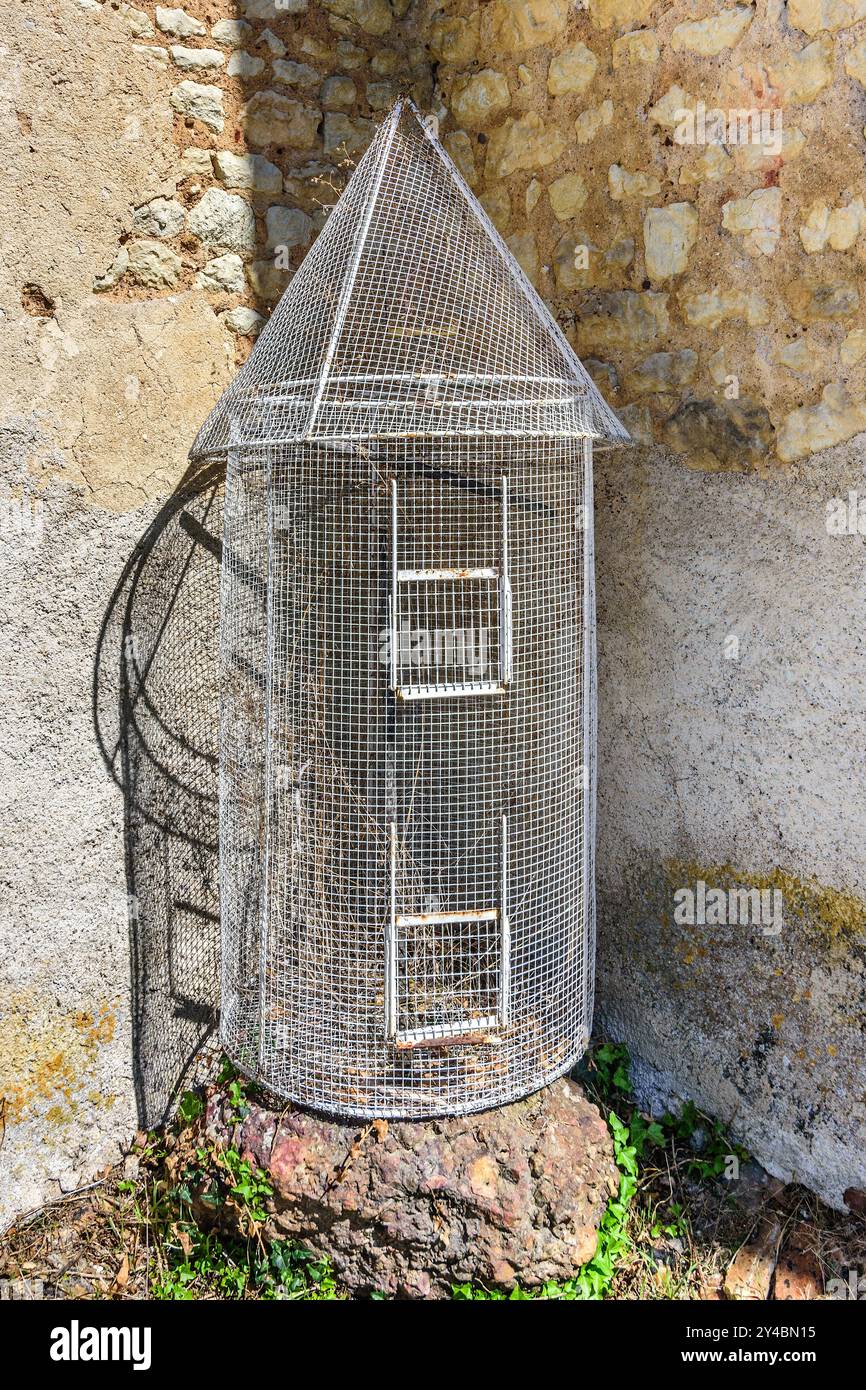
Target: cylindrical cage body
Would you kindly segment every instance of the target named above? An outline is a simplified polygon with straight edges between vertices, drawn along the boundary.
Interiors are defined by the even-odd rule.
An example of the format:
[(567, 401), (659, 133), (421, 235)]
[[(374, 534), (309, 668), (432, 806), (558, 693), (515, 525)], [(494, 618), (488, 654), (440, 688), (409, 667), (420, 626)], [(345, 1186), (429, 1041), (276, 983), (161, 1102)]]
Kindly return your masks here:
[(594, 730), (591, 451), (589, 438), (475, 437), (239, 444), (228, 452), (223, 563), (221, 807), (223, 959), (222, 1039), (230, 1058), (278, 1095), (338, 1116), (415, 1117), (480, 1110), (524, 1095), (564, 1072), (585, 1049), (592, 1012)]

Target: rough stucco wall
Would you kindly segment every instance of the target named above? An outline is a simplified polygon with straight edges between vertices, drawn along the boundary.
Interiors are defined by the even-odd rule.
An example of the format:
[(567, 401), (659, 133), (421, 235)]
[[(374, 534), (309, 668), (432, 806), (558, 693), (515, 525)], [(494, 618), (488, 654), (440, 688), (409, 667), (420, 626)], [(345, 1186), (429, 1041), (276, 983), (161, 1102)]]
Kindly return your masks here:
[(46, 5), (15, 8), (6, 16), (2, 116), (4, 154), (3, 252), (0, 279), (5, 364), (0, 411), (3, 693), (2, 796), (2, 959), (0, 963), (0, 1092), (5, 1098), (5, 1136), (0, 1154), (0, 1219), (90, 1178), (136, 1127), (130, 1024), (129, 907), (123, 844), (123, 804), (94, 737), (91, 687), (101, 625), (117, 580), (157, 504), (182, 475), (191, 433), (231, 371), (223, 332), (201, 295), (181, 294), (149, 302), (112, 303), (91, 291), (143, 191), (171, 188), (175, 156), (170, 115), (160, 101), (156, 74), (129, 61), (129, 37), (117, 15)]
[[(857, 1046), (863, 997), (862, 770), (847, 750), (864, 710), (861, 639), (850, 616), (857, 588), (857, 537), (826, 537), (823, 502), (863, 483), (858, 441), (794, 467), (781, 462), (854, 434), (863, 424), (860, 296), (863, 90), (857, 74), (866, 23), (812, 35), (810, 1), (740, 7), (723, 32), (742, 36), (715, 59), (695, 56), (675, 33), (710, 5), (500, 0), (482, 6), (351, 0), (280, 9), (270, 0), (194, 3), (183, 13), (84, 0), (75, 8), (42, 0), (6, 21), (2, 121), (6, 158), (0, 298), (7, 349), (2, 403), (4, 670), (4, 958), (0, 968), (0, 1090), (7, 1097), (0, 1202), (6, 1215), (89, 1177), (136, 1125), (136, 1103), (153, 1119), (208, 1031), (215, 895), (213, 830), (215, 579), (206, 540), (219, 532), (217, 479), (194, 480), (192, 502), (162, 507), (183, 476), (189, 442), (321, 224), (381, 112), (400, 89), (439, 114), (444, 141), (634, 433), (678, 450), (599, 460), (601, 1014), (639, 1053), (646, 1093), (688, 1094), (730, 1119), (776, 1171), (794, 1172), (836, 1203), (847, 1186), (862, 1186), (863, 1079)], [(739, 148), (713, 154), (692, 182), (703, 148), (679, 148), (652, 111), (675, 84), (710, 105), (768, 105), (813, 143), (778, 160)], [(780, 942), (707, 942), (671, 925), (672, 889), (695, 878), (724, 882), (783, 882), (792, 908)], [(755, 235), (734, 231), (724, 206), (763, 189)], [(814, 41), (807, 74), (796, 99), (774, 75)], [(130, 990), (130, 933), (134, 957), (164, 951)], [(719, 644), (730, 632), (742, 637), (741, 661), (723, 662)], [(589, 272), (573, 268), (579, 245), (590, 245)], [(839, 1), (832, 24), (858, 8)]]
[[(688, 1096), (724, 1118), (777, 1176), (802, 1180), (838, 1206), (847, 1187), (862, 1188), (866, 1177), (863, 1037), (866, 1009), (866, 879), (862, 857), (866, 782), (858, 735), (866, 706), (862, 538), (827, 536), (824, 500), (865, 486), (862, 450), (844, 445), (773, 480), (689, 473), (659, 453), (605, 456), (597, 466), (599, 640), (598, 1021), (632, 1046), (643, 1096), (661, 1103)], [(715, 889), (745, 885), (782, 891), (781, 925), (774, 935), (746, 925), (677, 925), (673, 892), (700, 881)], [(730, 636), (739, 637), (739, 658), (725, 659)]]

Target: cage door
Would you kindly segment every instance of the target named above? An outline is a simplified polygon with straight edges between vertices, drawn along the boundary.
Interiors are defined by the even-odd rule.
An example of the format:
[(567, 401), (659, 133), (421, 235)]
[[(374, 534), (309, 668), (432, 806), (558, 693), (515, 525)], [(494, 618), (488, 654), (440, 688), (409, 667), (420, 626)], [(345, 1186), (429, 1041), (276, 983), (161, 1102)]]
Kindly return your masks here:
[(395, 477), (391, 483), (391, 586), (389, 598), (390, 645), (390, 686), (400, 700), (503, 694), (512, 681), (512, 605), (508, 548), (508, 480), (503, 476), (499, 483), (499, 535), (490, 537), (491, 549), (497, 552), (495, 564), (458, 569), (430, 564), (425, 567), (399, 568), (398, 559), (400, 542), (398, 484)]
[(471, 910), (412, 913), (397, 911), (404, 879), (412, 880), (411, 869), (402, 864), (396, 821), (390, 825), (390, 908), (385, 945), (385, 992), (386, 1036), (398, 1047), (429, 1046), (468, 1039), (498, 1041), (484, 1036), (505, 1027), (509, 1021), (510, 975), (510, 931), (507, 900), (508, 818), (501, 817), (501, 849), (500, 903)]

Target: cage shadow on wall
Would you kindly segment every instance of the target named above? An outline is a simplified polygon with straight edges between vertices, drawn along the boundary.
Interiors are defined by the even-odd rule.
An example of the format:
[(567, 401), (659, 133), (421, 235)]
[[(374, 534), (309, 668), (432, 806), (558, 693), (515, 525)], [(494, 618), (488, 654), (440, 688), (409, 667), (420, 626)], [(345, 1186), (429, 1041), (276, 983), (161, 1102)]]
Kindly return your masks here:
[(141, 538), (117, 585), (103, 620), (94, 666), (93, 709), (98, 742), (106, 764), (123, 793), (127, 894), (130, 933), (133, 1066), (139, 1121), (149, 1127), (164, 1119), (179, 1091), (213, 1069), (219, 1002), (218, 770), (218, 641), (223, 469), (208, 465), (192, 468)]

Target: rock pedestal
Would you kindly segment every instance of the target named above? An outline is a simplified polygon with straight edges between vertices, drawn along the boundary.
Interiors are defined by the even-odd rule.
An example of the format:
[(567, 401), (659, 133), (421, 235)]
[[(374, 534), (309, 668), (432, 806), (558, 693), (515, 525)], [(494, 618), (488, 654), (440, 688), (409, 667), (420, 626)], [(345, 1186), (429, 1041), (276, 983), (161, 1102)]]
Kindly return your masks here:
[(244, 1120), (237, 1122), (222, 1092), (210, 1096), (204, 1118), (210, 1140), (233, 1145), (269, 1172), (274, 1191), (271, 1234), (292, 1236), (331, 1261), (341, 1283), (353, 1293), (422, 1299), (448, 1297), (453, 1284), (471, 1281), (506, 1290), (569, 1278), (595, 1254), (599, 1221), (618, 1182), (608, 1130), (599, 1113), (573, 1081), (563, 1080), (525, 1100), (481, 1115), (421, 1122), (344, 1123), (297, 1110), (279, 1113), (253, 1101)]

